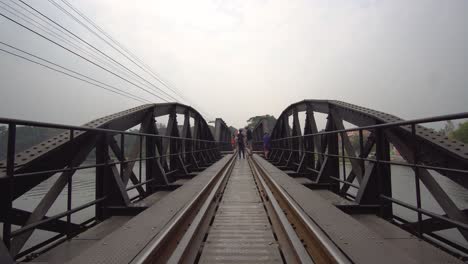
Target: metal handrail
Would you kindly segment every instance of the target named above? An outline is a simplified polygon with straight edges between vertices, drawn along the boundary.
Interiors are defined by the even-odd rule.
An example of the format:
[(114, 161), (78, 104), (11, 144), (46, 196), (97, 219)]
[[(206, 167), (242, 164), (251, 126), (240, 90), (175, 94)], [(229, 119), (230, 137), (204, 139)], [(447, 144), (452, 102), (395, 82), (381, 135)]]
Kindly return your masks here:
[(390, 201), (406, 208), (423, 214), (437, 219), (461, 228), (467, 230), (468, 230), (468, 224), (442, 216), (421, 208), (418, 208), (410, 204), (409, 204), (397, 199), (383, 195), (380, 195), (381, 198)]
[[(137, 132), (124, 131), (111, 129), (101, 128), (93, 128), (81, 126), (70, 125), (66, 125), (54, 123), (42, 122), (25, 120), (17, 119), (6, 118), (0, 117), (0, 124), (13, 124), (18, 125), (39, 127), (60, 129), (67, 130), (71, 130), (93, 132), (106, 133), (121, 134), (137, 136), (155, 137), (160, 138), (174, 139), (194, 141), (201, 142), (207, 142), (218, 143), (218, 141), (212, 140), (195, 139), (191, 138), (177, 137), (162, 135), (149, 134), (145, 133)], [(231, 143), (229, 142), (221, 142), (224, 143)]]
[(70, 171), (87, 169), (115, 165), (120, 164), (124, 164), (136, 161), (143, 161), (157, 159), (164, 157), (175, 156), (184, 154), (188, 154), (201, 152), (218, 149), (221, 147), (215, 147), (217, 148), (213, 148), (197, 150), (188, 152), (182, 152), (178, 153), (147, 157), (139, 159), (135, 159), (120, 161), (111, 162), (105, 163), (95, 164), (83, 166), (74, 167), (70, 167), (62, 169), (50, 170), (34, 172), (13, 174), (13, 176), (17, 177), (32, 176), (43, 174), (52, 173), (65, 172)]
[(294, 152), (299, 152), (320, 155), (324, 156), (341, 158), (358, 160), (363, 161), (367, 161), (377, 163), (400, 166), (416, 168), (436, 170), (459, 173), (467, 173), (468, 175), (468, 170), (452, 169), (452, 168), (433, 166), (420, 164), (410, 163), (406, 163), (373, 159), (358, 157), (354, 157), (345, 155), (341, 155), (310, 151), (291, 149), (280, 148), (276, 148), (272, 147), (271, 150), (278, 150)]
[(104, 197), (94, 200), (70, 210), (63, 212), (34, 223), (21, 228), (14, 231), (12, 231), (11, 235), (12, 237), (17, 236), (25, 232), (36, 228), (51, 221), (56, 220), (76, 212), (80, 211), (98, 203), (103, 201), (108, 198), (107, 197)]
[[(417, 143), (409, 146), (413, 151), (412, 157), (405, 157), (407, 162), (403, 162), (379, 159), (378, 157), (372, 158), (360, 156), (363, 151), (363, 135), (362, 131), (369, 130), (381, 132), (398, 127), (406, 126), (405, 129), (413, 136), (419, 135), (419, 124), (451, 120), (468, 118), (468, 112), (425, 118), (400, 121), (388, 123), (364, 126), (352, 128), (318, 132), (309, 134), (271, 139), (272, 146), (273, 160), (280, 162), (284, 162), (284, 156), (291, 155), (294, 153), (300, 153), (300, 155), (312, 155), (316, 157), (332, 157), (342, 161), (344, 179), (343, 180), (338, 177), (329, 176), (329, 178), (336, 182), (340, 182), (344, 185), (358, 189), (362, 187), (346, 180), (345, 159), (363, 162), (369, 162), (382, 165), (392, 165), (412, 168), (415, 172), (416, 188), (416, 195), (417, 207), (397, 199), (380, 194), (381, 201), (385, 201), (402, 206), (417, 213), (419, 217), (415, 223), (418, 225), (418, 233), (419, 237), (423, 238), (422, 219), (421, 215), (425, 215), (444, 222), (464, 230), (468, 230), (468, 224), (429, 211), (421, 208), (420, 170), (423, 169), (437, 171), (441, 173), (451, 173), (468, 175), (468, 171), (465, 167), (457, 168), (452, 168), (445, 166), (435, 166), (422, 164), (416, 155), (418, 148)], [(359, 131), (359, 138), (360, 154), (355, 156), (345, 155), (344, 145), (342, 135), (341, 138), (341, 149), (334, 153), (319, 152), (307, 150), (304, 145), (305, 138), (310, 137), (326, 135), (339, 135), (345, 133)], [(349, 195), (347, 191), (339, 193), (345, 196)], [(380, 202), (381, 209), (385, 206), (384, 202)], [(288, 161), (287, 166), (293, 164)], [(430, 233), (424, 233), (430, 236)], [(256, 144), (262, 141), (257, 141)]]
[(335, 134), (339, 133), (356, 131), (369, 130), (383, 128), (395, 127), (407, 125), (429, 123), (450, 120), (452, 120), (468, 118), (468, 112), (464, 112), (460, 113), (447, 115), (444, 115), (427, 118), (416, 119), (400, 121), (381, 124), (371, 125), (353, 128), (337, 130), (329, 131), (324, 131), (297, 136), (293, 136), (276, 139), (272, 139), (271, 142), (276, 141), (297, 138), (313, 136), (331, 134)]
[[(125, 131), (103, 128), (94, 128), (82, 126), (64, 125), (60, 124), (5, 118), (0, 118), (0, 124), (8, 124), (8, 151), (6, 159), (6, 173), (0, 178), (6, 181), (5, 184), (11, 185), (11, 198), (14, 188), (13, 179), (19, 177), (31, 176), (45, 174), (53, 174), (95, 168), (112, 166), (120, 164), (120, 173), (122, 178), (124, 165), (133, 162), (140, 162), (140, 172), (139, 182), (125, 189), (126, 192), (144, 185), (147, 186), (155, 180), (151, 179), (144, 181), (141, 180), (141, 161), (154, 160), (183, 155), (192, 155), (191, 158), (197, 158), (193, 155), (199, 152), (202, 164), (209, 163), (216, 159), (216, 155), (210, 152), (217, 152), (226, 145), (230, 146), (230, 142), (162, 135)], [(115, 153), (117, 157), (117, 161), (98, 163), (81, 166), (72, 166), (71, 161), (64, 168), (20, 173), (15, 173), (15, 170), (24, 166), (13, 164), (16, 157), (15, 146), (18, 126), (27, 126), (40, 127), (66, 130), (60, 135), (69, 134), (69, 137), (64, 139), (64, 144), (73, 144), (77, 139), (78, 135), (75, 135), (78, 131), (82, 133), (86, 132), (104, 134), (109, 136), (120, 135), (120, 151)], [(71, 176), (68, 180), (69, 189), (67, 206), (67, 210), (53, 216), (48, 217), (27, 225), (16, 230), (12, 231), (10, 221), (5, 221), (4, 236), (5, 244), (8, 248), (10, 239), (35, 229), (60, 218), (67, 217), (66, 222), (71, 223), (71, 215), (108, 199), (106, 196), (94, 200), (74, 208), (71, 208)], [(147, 156), (143, 157), (142, 140), (145, 138), (158, 138), (162, 140), (170, 140), (171, 144), (175, 141), (181, 146), (177, 152), (161, 155)], [(126, 136), (137, 136), (136, 143), (140, 142), (139, 158), (129, 159), (125, 158), (124, 144)], [(43, 246), (44, 242), (33, 246), (16, 254), (16, 258), (22, 257), (33, 249), (37, 249)], [(131, 202), (148, 194), (139, 192), (138, 196), (132, 197)], [(74, 231), (70, 230), (61, 232), (59, 234), (68, 236)], [(187, 149), (182, 146), (188, 146), (190, 151), (182, 151)], [(12, 200), (10, 204), (8, 211), (12, 209)], [(94, 215), (91, 219), (97, 219)], [(184, 144), (190, 144), (190, 146)]]

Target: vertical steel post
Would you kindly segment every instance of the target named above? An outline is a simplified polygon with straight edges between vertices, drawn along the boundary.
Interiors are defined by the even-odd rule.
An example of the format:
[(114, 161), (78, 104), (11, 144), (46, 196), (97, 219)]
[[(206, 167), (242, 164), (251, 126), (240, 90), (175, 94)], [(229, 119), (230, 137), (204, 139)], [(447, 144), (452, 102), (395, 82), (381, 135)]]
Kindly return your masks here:
[(297, 109), (293, 109), (293, 117), (292, 136), (295, 136), (294, 137), (291, 142), (291, 151), (290, 158), (289, 158), (287, 166), (289, 167), (293, 161), (294, 162), (296, 163), (300, 162), (301, 155), (303, 154), (302, 147), (302, 138), (297, 136), (301, 136), (301, 131), (298, 113)]
[[(415, 178), (416, 196), (417, 208), (421, 210), (422, 203), (421, 205), (421, 200), (420, 181), (419, 168), (414, 168), (415, 174)], [(418, 145), (416, 139), (416, 126), (415, 124), (411, 124), (411, 131), (413, 139), (413, 164), (417, 165), (418, 161)], [(421, 212), (417, 212), (418, 218), (418, 231), (419, 237), (423, 238), (422, 237), (423, 235), (422, 220), (422, 216)]]
[[(147, 182), (150, 179), (154, 178), (155, 174), (154, 168), (155, 169), (154, 163), (155, 165), (156, 161), (156, 158), (155, 141), (153, 136), (145, 136), (146, 146), (145, 165), (145, 174), (146, 174), (145, 178)], [(154, 192), (155, 190), (150, 186), (152, 185), (147, 184), (146, 186), (146, 190), (149, 194)]]
[(142, 180), (142, 150), (143, 140), (143, 136), (140, 135), (139, 138), (139, 181), (141, 184)]
[(378, 199), (381, 206), (380, 211), (382, 218), (389, 219), (393, 217), (392, 202), (382, 199), (379, 195), (384, 195), (392, 198), (391, 183), (391, 174), (390, 165), (380, 162), (383, 161), (390, 161), (390, 155), (389, 143), (385, 136), (382, 128), (376, 128), (376, 149), (377, 181), (379, 197)]
[[(72, 206), (72, 174), (71, 172), (68, 176), (67, 183), (67, 211), (70, 211)], [(69, 139), (70, 143), (70, 147), (72, 154), (74, 151), (74, 146), (73, 142), (74, 138), (74, 130), (70, 128)], [(72, 169), (73, 165), (73, 161), (71, 156), (68, 163), (69, 170), (70, 169)], [(67, 222), (71, 227), (71, 214), (70, 214), (68, 215), (67, 216)], [(71, 237), (71, 232), (70, 228), (68, 229), (67, 238), (70, 239)]]
[(342, 132), (340, 137), (341, 139), (341, 151), (343, 167), (343, 180), (346, 181), (346, 175), (345, 158), (345, 150), (344, 146), (343, 133), (347, 133), (346, 132)]
[(200, 133), (200, 117), (198, 116), (197, 115), (194, 119), (194, 127), (193, 132), (192, 149), (193, 153), (192, 155), (194, 159), (194, 160), (197, 164), (197, 166), (202, 165), (198, 163), (202, 163), (203, 159), (202, 153), (198, 151), (200, 150), (200, 144), (198, 140), (199, 139), (201, 138)]
[(120, 162), (120, 178), (123, 179), (124, 177), (124, 166), (126, 161), (125, 152), (125, 134), (123, 133), (121, 133), (120, 138), (121, 156), (122, 158)]
[(180, 165), (181, 165), (179, 161), (177, 156), (179, 155), (179, 145), (178, 141), (179, 133), (178, 128), (177, 115), (175, 109), (174, 109), (169, 116), (168, 127), (167, 129), (170, 131), (169, 137), (170, 136), (168, 145), (169, 147), (169, 154), (170, 170), (177, 170), (181, 171)]
[[(330, 179), (329, 176), (339, 177), (339, 158), (335, 156), (328, 156), (326, 175), (325, 181), (332, 183), (330, 188), (333, 192), (338, 193), (339, 191), (339, 182)], [(335, 155), (339, 155), (338, 137), (338, 133), (331, 133), (325, 135), (328, 149), (328, 154)], [(336, 131), (336, 126), (333, 121), (333, 117), (331, 112), (328, 117), (328, 129), (325, 131)]]
[[(359, 131), (359, 145), (360, 149), (359, 156), (360, 158), (364, 158), (364, 150), (363, 135), (363, 131), (361, 128)], [(359, 160), (361, 168), (361, 170), (364, 174), (365, 167), (364, 160)]]
[(14, 174), (15, 158), (16, 136), (16, 124), (9, 123), (8, 126), (8, 131), (7, 154), (6, 173), (7, 177), (6, 182), (6, 187), (2, 195), (2, 199), (1, 203), (3, 203), (2, 210), (5, 215), (5, 219), (3, 225), (3, 238), (5, 246), (10, 250), (11, 234), (11, 214), (13, 197), (14, 187)]
[[(104, 197), (106, 193), (106, 186), (105, 186), (108, 182), (108, 173), (109, 169), (108, 160), (108, 155), (109, 150), (108, 143), (108, 136), (106, 133), (102, 133), (98, 136), (98, 140), (96, 146), (96, 163), (99, 167), (96, 167), (96, 184), (95, 195), (97, 200)], [(97, 221), (101, 221), (106, 218), (105, 211), (105, 202), (101, 201), (95, 205), (95, 213)]]
[[(315, 168), (315, 162), (316, 158), (315, 153), (308, 153), (309, 151), (314, 152), (315, 152), (315, 144), (314, 140), (315, 135), (311, 136), (303, 137), (304, 147), (304, 156), (303, 167), (308, 167), (316, 169)], [(316, 129), (314, 115), (312, 110), (309, 105), (306, 112), (306, 116), (304, 128), (304, 135), (313, 134)], [(308, 171), (306, 175), (312, 176)], [(306, 170), (302, 171), (306, 172)]]

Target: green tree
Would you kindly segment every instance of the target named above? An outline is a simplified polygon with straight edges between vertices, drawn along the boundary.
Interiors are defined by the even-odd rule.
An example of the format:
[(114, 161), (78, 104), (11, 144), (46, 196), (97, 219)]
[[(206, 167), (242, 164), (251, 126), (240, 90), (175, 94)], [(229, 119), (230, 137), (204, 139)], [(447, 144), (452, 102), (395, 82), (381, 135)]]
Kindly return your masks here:
[(451, 120), (448, 120), (444, 126), (445, 127), (438, 131), (440, 133), (446, 136), (451, 136), (451, 135), (455, 129), (455, 126)]
[(452, 134), (453, 138), (462, 142), (467, 143), (468, 143), (468, 122), (464, 122), (464, 123), (459, 124), (458, 128), (452, 132)]
[(234, 135), (237, 130), (235, 127), (231, 126), (229, 126), (229, 129), (231, 133), (231, 135)]
[(276, 120), (276, 119), (274, 116), (270, 115), (267, 114), (267, 115), (256, 116), (252, 117), (247, 120), (248, 125), (251, 129), (255, 128), (255, 127), (262, 119), (266, 118), (269, 125), (270, 124), (275, 124)]

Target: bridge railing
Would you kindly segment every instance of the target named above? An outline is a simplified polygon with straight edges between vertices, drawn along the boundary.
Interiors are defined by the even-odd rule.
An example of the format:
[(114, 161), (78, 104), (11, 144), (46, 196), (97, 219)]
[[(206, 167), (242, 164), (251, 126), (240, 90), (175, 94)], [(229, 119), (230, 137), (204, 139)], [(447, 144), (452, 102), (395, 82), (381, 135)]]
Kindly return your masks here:
[[(137, 203), (142, 199), (160, 190), (172, 190), (178, 187), (174, 182), (178, 179), (189, 178), (193, 176), (192, 172), (197, 172), (212, 164), (221, 157), (220, 150), (230, 149), (230, 142), (171, 136), (101, 128), (95, 128), (0, 118), (0, 124), (6, 125), (7, 129), (2, 131), (3, 135), (7, 135), (6, 146), (2, 148), (6, 153), (6, 160), (0, 163), (0, 220), (3, 225), (3, 241), (11, 256), (17, 259), (24, 257), (33, 252), (44, 251), (66, 240), (113, 215), (134, 215), (147, 208)], [(42, 151), (36, 146), (17, 155), (17, 129), (22, 126), (64, 130), (57, 136), (52, 151), (61, 151), (65, 153), (77, 153), (77, 155), (63, 155), (62, 161), (60, 155), (53, 160), (41, 159)], [(74, 192), (72, 176), (76, 171), (95, 169), (95, 200), (72, 207)], [(57, 174), (61, 175), (49, 188), (35, 209), (30, 212), (24, 209), (16, 208), (13, 203), (32, 188)], [(66, 209), (59, 213), (46, 217), (47, 211), (53, 206), (65, 186), (68, 186), (66, 190)], [(26, 243), (36, 229), (51, 231), (54, 235), (28, 246)], [(79, 223), (71, 220), (73, 215), (93, 206), (96, 208), (93, 216)], [(28, 170), (29, 162), (19, 166), (17, 160), (34, 157), (32, 168), (40, 168), (33, 171)], [(40, 162), (57, 162), (57, 168), (41, 170)], [(127, 150), (126, 141), (132, 139), (134, 144)], [(138, 176), (133, 170), (136, 163), (138, 163)], [(131, 198), (136, 189), (137, 194)], [(90, 154), (94, 149), (95, 155)]]
[[(468, 118), (468, 112), (435, 117), (342, 129), (331, 126), (325, 131), (296, 136), (291, 136), (271, 139), (272, 149), (268, 159), (274, 164), (296, 177), (307, 177), (313, 182), (309, 188), (328, 189), (355, 203), (350, 205), (339, 205), (340, 209), (350, 213), (374, 213), (433, 243), (466, 256), (468, 252), (467, 241), (460, 243), (458, 238), (449, 237), (437, 232), (454, 228), (458, 229), (461, 235), (467, 240), (468, 230), (467, 204), (461, 205), (453, 201), (449, 187), (455, 185), (463, 195), (467, 193), (468, 166), (458, 156), (450, 163), (445, 161), (442, 167), (435, 156), (433, 162), (428, 159), (420, 136), (430, 136), (436, 132), (419, 125), (435, 122), (464, 119)], [(414, 175), (414, 186), (408, 194), (415, 196), (411, 199), (394, 195), (396, 188), (408, 187), (392, 184), (392, 166), (408, 168)], [(465, 144), (445, 137), (441, 140), (435, 136), (431, 139), (436, 139), (445, 144), (449, 141), (452, 145), (454, 152), (459, 152), (466, 148)], [(416, 219), (410, 214), (402, 216), (395, 213), (394, 204), (415, 213)], [(355, 134), (357, 139), (353, 146), (348, 134)], [(441, 179), (451, 179), (450, 186), (441, 184)], [(395, 152), (397, 160), (392, 160), (391, 152)], [(468, 160), (468, 153), (459, 153), (463, 157)], [(393, 175), (393, 177), (406, 177), (409, 175)]]

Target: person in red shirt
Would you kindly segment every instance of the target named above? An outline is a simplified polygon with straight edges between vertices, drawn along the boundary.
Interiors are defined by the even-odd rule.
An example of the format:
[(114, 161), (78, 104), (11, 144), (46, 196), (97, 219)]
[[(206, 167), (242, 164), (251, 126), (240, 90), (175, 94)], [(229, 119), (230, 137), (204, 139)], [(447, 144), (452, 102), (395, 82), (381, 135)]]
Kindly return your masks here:
[(236, 148), (236, 136), (237, 135), (233, 134), (231, 140), (232, 149), (235, 150)]
[(263, 141), (264, 155), (267, 160), (269, 157), (269, 153), (271, 150), (271, 139), (270, 135), (266, 132), (265, 132), (263, 137)]

